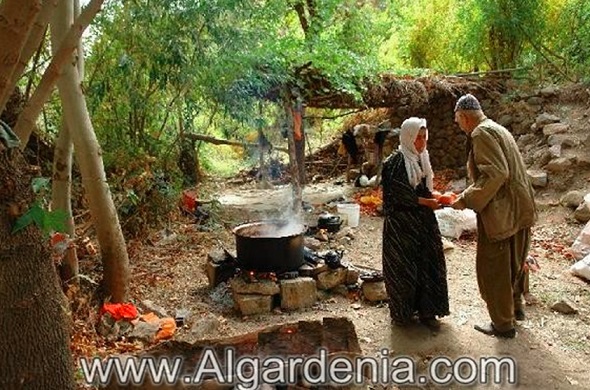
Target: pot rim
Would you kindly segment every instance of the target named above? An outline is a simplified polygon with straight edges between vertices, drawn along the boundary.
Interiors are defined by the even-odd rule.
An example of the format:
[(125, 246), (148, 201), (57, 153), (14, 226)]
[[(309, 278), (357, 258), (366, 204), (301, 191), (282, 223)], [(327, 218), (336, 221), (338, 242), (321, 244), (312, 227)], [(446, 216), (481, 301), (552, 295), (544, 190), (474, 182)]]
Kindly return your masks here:
[[(305, 232), (306, 228), (304, 224), (297, 222), (288, 220), (274, 219), (265, 220), (253, 221), (241, 224), (236, 226), (232, 229), (232, 233), (238, 237), (254, 239), (264, 239), (287, 238), (299, 236)], [(291, 223), (294, 227), (288, 231), (293, 231), (293, 233), (283, 235), (269, 236), (265, 235), (261, 236), (253, 236), (241, 234), (241, 231), (245, 230), (250, 227), (257, 226), (267, 226), (274, 225), (279, 227), (284, 226), (291, 225)]]
[(322, 214), (318, 217), (318, 221), (330, 223), (337, 223), (341, 221), (341, 217), (339, 215), (333, 214)]

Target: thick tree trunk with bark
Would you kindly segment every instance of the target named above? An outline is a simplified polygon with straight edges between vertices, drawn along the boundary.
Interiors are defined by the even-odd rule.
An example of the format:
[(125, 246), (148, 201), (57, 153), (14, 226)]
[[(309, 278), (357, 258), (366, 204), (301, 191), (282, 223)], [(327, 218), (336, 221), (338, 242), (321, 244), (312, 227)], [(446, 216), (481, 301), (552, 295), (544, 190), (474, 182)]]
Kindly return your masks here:
[(12, 78), (19, 75), (14, 74), (17, 67), (22, 50), (26, 43), (31, 29), (41, 9), (41, 0), (5, 0), (0, 3), (0, 48), (3, 48), (0, 52), (0, 112), (4, 110), (4, 106), (8, 99), (14, 88), (11, 83)]
[(37, 51), (44, 36), (47, 26), (56, 7), (58, 0), (44, 0), (41, 11), (38, 14), (25, 43), (19, 58), (11, 77), (7, 89), (8, 93), (4, 95), (4, 97), (0, 99), (0, 113), (4, 108), (9, 99), (12, 92), (16, 88), (17, 84), (30, 60)]
[(54, 389), (66, 390), (75, 388), (72, 359), (69, 347), (67, 304), (60, 287), (54, 265), (51, 259), (47, 238), (43, 237), (38, 227), (33, 224), (13, 234), (12, 229), (17, 218), (33, 200), (31, 177), (26, 163), (19, 150), (13, 149), (0, 152), (0, 331), (2, 338), (0, 345), (0, 389)]

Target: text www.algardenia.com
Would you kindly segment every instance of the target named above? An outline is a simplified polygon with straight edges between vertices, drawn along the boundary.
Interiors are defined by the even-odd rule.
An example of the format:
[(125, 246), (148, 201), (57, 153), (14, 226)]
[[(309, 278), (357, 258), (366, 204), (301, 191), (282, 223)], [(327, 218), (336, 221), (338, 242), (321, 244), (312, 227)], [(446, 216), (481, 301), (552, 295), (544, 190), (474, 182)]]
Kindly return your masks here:
[(412, 358), (405, 356), (390, 356), (388, 349), (382, 349), (380, 357), (360, 357), (334, 356), (324, 349), (320, 349), (317, 355), (305, 356), (272, 356), (268, 357), (246, 356), (237, 356), (235, 349), (225, 348), (222, 360), (213, 349), (205, 349), (194, 369), (189, 371), (184, 366), (184, 359), (180, 357), (157, 358), (146, 356), (139, 358), (110, 357), (103, 360), (98, 358), (80, 359), (80, 366), (84, 380), (89, 384), (104, 385), (114, 382), (124, 385), (143, 383), (147, 380), (156, 385), (165, 384), (169, 385), (181, 382), (185, 384), (198, 384), (208, 380), (235, 386), (240, 390), (248, 390), (258, 388), (261, 384), (276, 385), (295, 385), (301, 383), (312, 385), (345, 385), (375, 383), (401, 385), (423, 385), (428, 384), (447, 385), (453, 383), (461, 385), (486, 384), (517, 384), (517, 364), (512, 357), (461, 357), (453, 359), (443, 356), (434, 357), (429, 362), (424, 373), (418, 373), (418, 365)]

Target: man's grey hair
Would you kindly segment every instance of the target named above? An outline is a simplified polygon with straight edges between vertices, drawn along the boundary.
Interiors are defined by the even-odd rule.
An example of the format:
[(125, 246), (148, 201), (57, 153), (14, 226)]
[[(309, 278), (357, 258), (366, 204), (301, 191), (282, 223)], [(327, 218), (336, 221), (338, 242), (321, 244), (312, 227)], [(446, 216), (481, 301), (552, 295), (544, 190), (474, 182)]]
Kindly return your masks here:
[(482, 109), (480, 104), (477, 98), (471, 94), (467, 94), (460, 97), (456, 103), (454, 112), (468, 110), (472, 111), (477, 110), (481, 111)]

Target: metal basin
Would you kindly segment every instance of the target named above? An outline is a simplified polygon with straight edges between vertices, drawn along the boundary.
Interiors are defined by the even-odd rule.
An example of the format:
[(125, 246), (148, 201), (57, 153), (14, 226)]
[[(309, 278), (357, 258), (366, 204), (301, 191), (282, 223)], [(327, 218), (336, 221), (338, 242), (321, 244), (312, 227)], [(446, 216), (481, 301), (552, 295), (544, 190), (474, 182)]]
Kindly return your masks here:
[(241, 269), (261, 272), (271, 272), (280, 273), (298, 270), (304, 264), (304, 249), (303, 236), (306, 229), (303, 224), (291, 221), (279, 220), (269, 220), (265, 221), (258, 221), (240, 225), (234, 228), (233, 232), (236, 238), (236, 256)]

